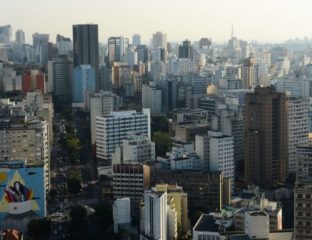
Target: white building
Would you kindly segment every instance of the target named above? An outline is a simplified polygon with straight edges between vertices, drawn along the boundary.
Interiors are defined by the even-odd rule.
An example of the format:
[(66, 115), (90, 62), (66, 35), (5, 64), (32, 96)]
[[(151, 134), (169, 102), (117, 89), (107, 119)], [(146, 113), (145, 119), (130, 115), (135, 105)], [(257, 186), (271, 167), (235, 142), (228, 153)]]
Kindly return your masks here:
[(114, 229), (114, 233), (118, 233), (118, 230), (119, 224), (130, 224), (131, 222), (131, 205), (130, 198), (119, 198), (121, 199), (116, 199), (113, 204), (113, 213)]
[(122, 103), (122, 98), (117, 95), (113, 94), (112, 92), (106, 91), (101, 91), (97, 93), (90, 94), (89, 97), (90, 107), (89, 105), (90, 113), (91, 137), (91, 143), (94, 144), (96, 139), (96, 117), (109, 115), (112, 111), (114, 111), (118, 110)]
[(307, 144), (309, 140), (308, 136), (309, 132), (309, 116), (308, 118), (309, 110), (309, 100), (307, 99), (291, 97), (287, 97), (288, 107), (288, 139), (289, 143), (288, 148), (288, 171), (291, 173), (295, 173), (297, 169), (297, 158), (296, 154), (297, 150), (297, 146), (302, 146)]
[(165, 34), (161, 32), (157, 32), (153, 34), (152, 45), (152, 49), (156, 49), (160, 47), (161, 48), (165, 48), (166, 50), (167, 46), (167, 34)]
[(191, 59), (178, 59), (174, 64), (174, 74), (178, 75), (187, 73), (194, 72), (198, 71), (198, 62)]
[(270, 235), (269, 220), (269, 216), (265, 213), (262, 211), (253, 211), (249, 212), (245, 212), (245, 234), (252, 238), (259, 239), (269, 239)]
[(148, 137), (144, 135), (135, 134), (131, 134), (124, 140), (123, 141), (121, 147), (117, 147), (113, 155), (112, 156), (112, 160), (113, 164), (118, 163), (125, 163), (134, 162), (143, 163), (149, 161), (155, 160), (155, 143), (150, 141)]
[(105, 162), (106, 165), (110, 163), (112, 155), (117, 147), (121, 145), (123, 140), (127, 138), (130, 132), (134, 132), (139, 134), (144, 135), (151, 139), (150, 120), (150, 113), (149, 109), (143, 109), (143, 112), (130, 111), (112, 112), (108, 116), (96, 117), (96, 157), (101, 160)]
[(208, 135), (210, 139), (209, 143), (210, 151), (210, 170), (213, 171), (223, 171), (224, 176), (230, 178), (231, 183), (231, 187), (232, 193), (234, 190), (234, 158), (233, 141), (233, 137), (223, 135), (222, 132), (208, 131)]
[(142, 221), (143, 229), (143, 239), (148, 238), (146, 239), (163, 240), (167, 240), (167, 192), (158, 192), (151, 190), (149, 190), (144, 192), (144, 200), (143, 217)]
[(277, 79), (274, 85), (275, 85), (277, 91), (280, 92), (285, 92), (285, 93), (289, 92), (292, 96), (297, 97), (309, 98), (310, 86), (310, 82), (307, 80), (302, 78), (298, 79), (292, 78), (286, 78), (288, 77), (285, 78)]
[(156, 83), (155, 82), (151, 82), (150, 81), (149, 86), (145, 85), (142, 86), (142, 107), (145, 108), (150, 108), (151, 112), (151, 115), (159, 115), (162, 111), (162, 90), (156, 87)]

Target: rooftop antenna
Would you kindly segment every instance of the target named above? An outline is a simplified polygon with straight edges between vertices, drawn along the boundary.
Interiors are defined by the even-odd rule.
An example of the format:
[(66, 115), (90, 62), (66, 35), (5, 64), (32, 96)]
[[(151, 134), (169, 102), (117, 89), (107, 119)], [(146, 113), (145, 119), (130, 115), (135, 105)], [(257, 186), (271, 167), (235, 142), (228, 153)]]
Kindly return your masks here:
[(231, 39), (233, 39), (234, 35), (234, 28), (232, 24), (231, 35)]

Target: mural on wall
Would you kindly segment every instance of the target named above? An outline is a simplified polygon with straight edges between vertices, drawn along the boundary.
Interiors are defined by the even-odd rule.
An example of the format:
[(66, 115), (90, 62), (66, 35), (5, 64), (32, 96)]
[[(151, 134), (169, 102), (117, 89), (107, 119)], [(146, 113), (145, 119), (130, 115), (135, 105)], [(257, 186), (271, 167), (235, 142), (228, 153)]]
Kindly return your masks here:
[(19, 230), (24, 230), (30, 220), (36, 218), (40, 218), (45, 216), (45, 197), (44, 174), (43, 167), (25, 167), (24, 163), (16, 161), (11, 163), (9, 162), (0, 164), (0, 227), (14, 227)]

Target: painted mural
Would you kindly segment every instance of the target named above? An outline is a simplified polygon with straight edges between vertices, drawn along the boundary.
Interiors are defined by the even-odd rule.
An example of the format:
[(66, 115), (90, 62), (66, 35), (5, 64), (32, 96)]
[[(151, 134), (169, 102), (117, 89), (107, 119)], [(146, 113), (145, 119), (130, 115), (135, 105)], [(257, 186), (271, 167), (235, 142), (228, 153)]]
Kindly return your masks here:
[(26, 167), (23, 161), (13, 161), (12, 162), (0, 163), (0, 228), (9, 228), (13, 227), (21, 231), (24, 231), (29, 221), (35, 218), (40, 218), (45, 216), (46, 211), (45, 198), (44, 175), (43, 167)]

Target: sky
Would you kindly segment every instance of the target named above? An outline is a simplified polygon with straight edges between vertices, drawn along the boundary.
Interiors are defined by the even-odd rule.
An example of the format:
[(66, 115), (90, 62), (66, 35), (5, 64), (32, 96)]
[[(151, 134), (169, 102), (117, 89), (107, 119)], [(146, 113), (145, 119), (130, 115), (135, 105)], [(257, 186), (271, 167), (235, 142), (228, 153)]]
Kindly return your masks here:
[(72, 24), (94, 23), (99, 25), (99, 41), (106, 43), (109, 36), (121, 36), (132, 38), (133, 33), (140, 33), (143, 42), (149, 43), (153, 33), (157, 31), (167, 33), (168, 42), (179, 42), (185, 39), (196, 41), (203, 37), (209, 37), (215, 42), (225, 42), (230, 38), (232, 25), (234, 26), (234, 35), (239, 38), (250, 41), (255, 39), (259, 42), (280, 42), (297, 37), (302, 38), (306, 36), (312, 39), (312, 0), (306, 0), (0, 0), (0, 25), (11, 24), (14, 38), (16, 29), (23, 29), (26, 34), (26, 42), (31, 43), (33, 32), (50, 33), (50, 41), (55, 42), (56, 33), (72, 38)]

